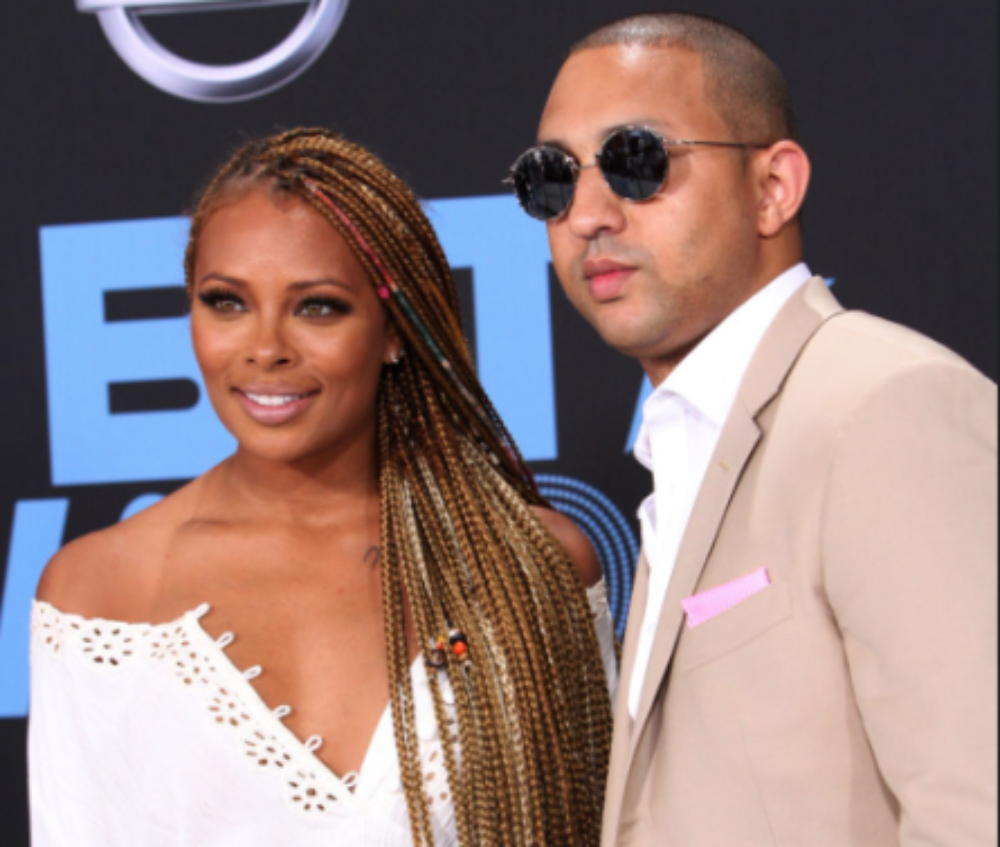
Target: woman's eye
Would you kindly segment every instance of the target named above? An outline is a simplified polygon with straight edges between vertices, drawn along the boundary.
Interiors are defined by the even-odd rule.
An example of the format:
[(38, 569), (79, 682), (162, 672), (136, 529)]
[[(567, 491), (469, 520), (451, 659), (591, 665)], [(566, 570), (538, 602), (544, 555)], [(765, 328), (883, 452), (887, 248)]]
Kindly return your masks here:
[(228, 292), (214, 291), (208, 291), (199, 295), (200, 301), (213, 310), (224, 313), (235, 313), (245, 311), (244, 303), (240, 298)]
[(349, 305), (339, 300), (325, 299), (313, 299), (303, 302), (299, 307), (297, 312), (300, 316), (312, 318), (321, 318), (346, 314), (350, 311)]

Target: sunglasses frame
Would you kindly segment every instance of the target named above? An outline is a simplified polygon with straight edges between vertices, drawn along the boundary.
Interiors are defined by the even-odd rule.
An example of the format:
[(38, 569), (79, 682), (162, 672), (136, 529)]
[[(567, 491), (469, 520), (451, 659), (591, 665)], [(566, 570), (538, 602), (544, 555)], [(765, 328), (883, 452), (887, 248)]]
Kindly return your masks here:
[[(525, 213), (534, 219), (549, 223), (557, 222), (568, 214), (575, 198), (575, 189), (582, 171), (596, 167), (601, 170), (602, 176), (615, 195), (626, 202), (638, 204), (648, 202), (660, 193), (667, 182), (669, 175), (669, 152), (671, 147), (713, 147), (752, 150), (766, 149), (772, 145), (767, 144), (700, 140), (669, 140), (659, 132), (649, 127), (641, 125), (626, 125), (612, 130), (603, 140), (592, 164), (583, 165), (573, 156), (561, 148), (550, 145), (538, 145), (527, 150), (518, 157), (511, 168), (508, 176), (503, 183), (514, 187), (518, 201)], [(602, 157), (611, 141), (622, 134), (630, 132), (642, 132), (654, 137), (662, 146), (667, 163), (667, 169), (662, 182), (654, 193), (648, 198), (630, 198), (615, 191), (608, 175), (602, 166)], [(573, 196), (564, 210), (558, 214), (551, 217), (543, 218), (532, 213), (518, 192), (515, 179), (518, 169), (527, 157), (543, 151), (552, 151), (565, 158), (573, 177)]]

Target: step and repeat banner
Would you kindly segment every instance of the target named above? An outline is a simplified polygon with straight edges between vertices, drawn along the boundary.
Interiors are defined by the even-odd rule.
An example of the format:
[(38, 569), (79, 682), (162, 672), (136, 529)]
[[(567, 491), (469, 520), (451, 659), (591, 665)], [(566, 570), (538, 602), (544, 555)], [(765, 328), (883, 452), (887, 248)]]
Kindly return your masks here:
[[(95, 0), (34, 0), (0, 5), (0, 161), (4, 162), (0, 225), (0, 344), (4, 353), (0, 423), (0, 840), (9, 847), (27, 845), (25, 760), (28, 612), (40, 571), (60, 545), (146, 507), (227, 456), (234, 444), (212, 415), (190, 350), (181, 275), (187, 210), (207, 176), (245, 139), (300, 125), (327, 125), (370, 147), (412, 182), (424, 199), (455, 270), (481, 375), (550, 498), (592, 537), (608, 573), (616, 619), (623, 627), (637, 551), (636, 508), (651, 484), (629, 453), (645, 388), (639, 366), (609, 351), (571, 309), (552, 275), (544, 226), (527, 219), (501, 185), (510, 164), (530, 143), (550, 84), (569, 45), (604, 22), (657, 5), (649, 0)], [(956, 349), (994, 378), (997, 367), (997, 5), (989, 0), (901, 3), (687, 0), (687, 8), (730, 21), (756, 38), (782, 65), (797, 100), (804, 141), (814, 160), (815, 180), (806, 210), (807, 259), (847, 304), (909, 324)]]

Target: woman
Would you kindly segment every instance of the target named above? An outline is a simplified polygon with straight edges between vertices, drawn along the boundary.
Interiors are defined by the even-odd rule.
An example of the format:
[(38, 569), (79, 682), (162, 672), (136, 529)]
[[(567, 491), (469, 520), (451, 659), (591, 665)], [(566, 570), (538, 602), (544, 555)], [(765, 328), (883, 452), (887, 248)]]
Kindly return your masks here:
[(33, 614), (33, 702), (30, 748), (34, 847), (53, 845), (273, 845), (573, 845), (597, 844), (611, 726), (606, 663), (613, 681), (613, 636), (594, 550), (572, 523), (546, 508), (516, 448), (477, 380), (461, 328), (456, 293), (446, 259), (426, 218), (408, 188), (369, 153), (323, 130), (299, 130), (243, 147), (209, 186), (193, 219), (186, 263), (194, 347), (214, 409), (239, 442), (234, 456), (136, 518), (68, 545), (45, 570)]

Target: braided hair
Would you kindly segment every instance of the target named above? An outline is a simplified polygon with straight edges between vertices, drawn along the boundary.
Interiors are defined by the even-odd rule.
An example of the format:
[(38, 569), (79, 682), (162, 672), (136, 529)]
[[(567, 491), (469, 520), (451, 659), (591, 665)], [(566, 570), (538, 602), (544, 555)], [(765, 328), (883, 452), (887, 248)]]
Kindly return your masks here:
[[(462, 326), (458, 297), (447, 259), (412, 190), (370, 152), (326, 130), (300, 129), (243, 146), (209, 184), (193, 217), (185, 264), (188, 291), (193, 291), (193, 267), (199, 239), (208, 218), (224, 201), (261, 188), (295, 196), (321, 213), (357, 254), (410, 354), (383, 372), (378, 401), (378, 443), (384, 607), (392, 713), (401, 772), (415, 847), (434, 847), (434, 833), (420, 760), (403, 606), (408, 603), (426, 662), (444, 664), (454, 691), (459, 731), (451, 732), (437, 672), (428, 675), (462, 847), (586, 847), (598, 844), (611, 734), (610, 700), (587, 596), (574, 566), (531, 507), (545, 504), (515, 443), (480, 385)], [(456, 629), (467, 637), (467, 658), (434, 646)]]

